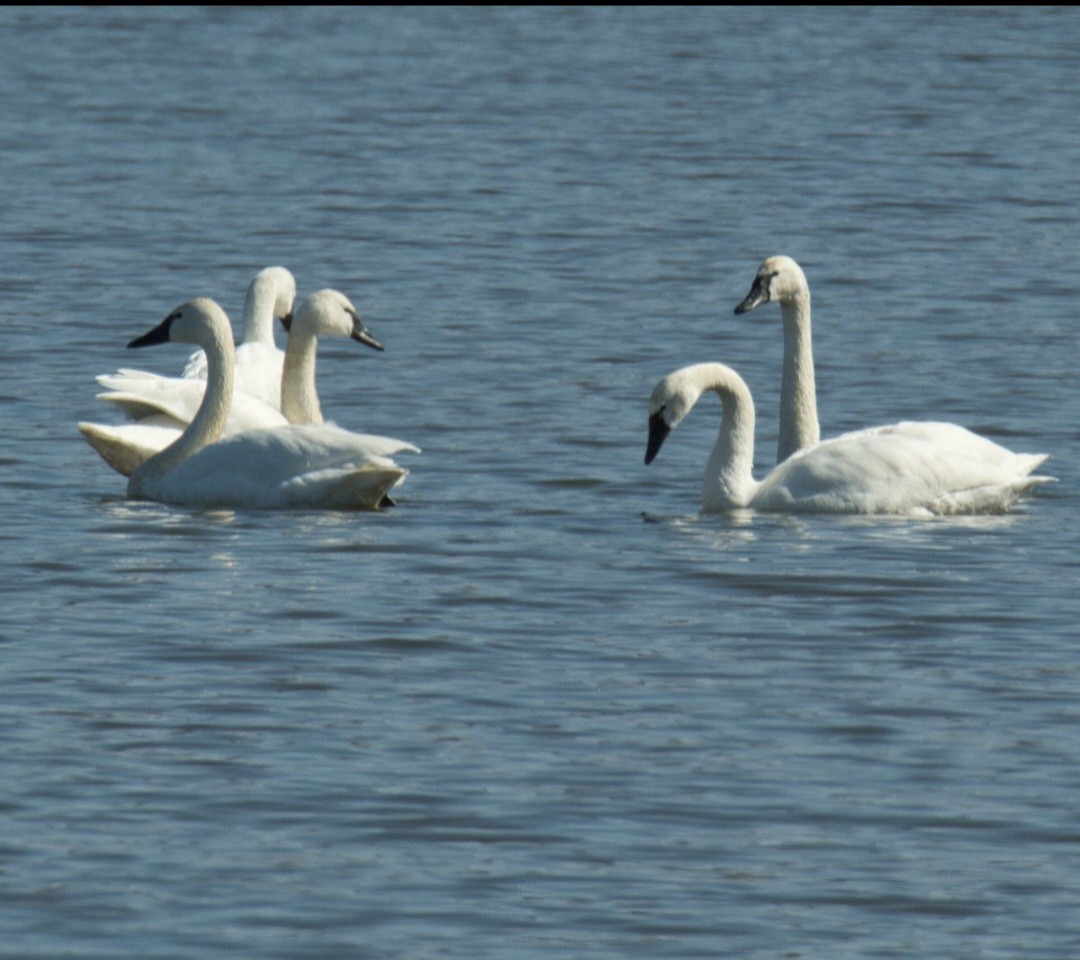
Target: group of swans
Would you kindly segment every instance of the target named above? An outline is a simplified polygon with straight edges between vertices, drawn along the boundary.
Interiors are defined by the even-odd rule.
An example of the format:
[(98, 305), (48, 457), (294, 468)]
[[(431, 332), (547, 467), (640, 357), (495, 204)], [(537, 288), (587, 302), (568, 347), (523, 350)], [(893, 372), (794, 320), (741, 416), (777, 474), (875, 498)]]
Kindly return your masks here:
[(707, 390), (718, 393), (722, 405), (720, 432), (707, 464), (702, 496), (704, 512), (724, 512), (745, 508), (764, 512), (929, 515), (1003, 512), (1031, 488), (1054, 479), (1032, 473), (1048, 455), (1015, 453), (956, 424), (936, 422), (905, 422), (853, 432), (820, 442), (810, 324), (810, 293), (803, 271), (791, 257), (771, 257), (761, 264), (748, 296), (734, 309), (737, 315), (769, 302), (779, 302), (785, 331), (777, 466), (760, 482), (753, 478), (755, 411), (749, 388), (735, 371), (721, 363), (701, 363), (681, 368), (661, 380), (651, 396), (646, 464), (652, 463), (667, 436)]
[[(215, 301), (201, 297), (182, 304), (151, 332), (130, 342), (129, 348), (175, 341), (200, 347), (178, 379), (126, 368), (97, 379), (110, 390), (99, 397), (122, 410), (135, 422), (118, 425), (79, 423), (80, 432), (109, 465), (128, 478), (128, 497), (198, 507), (373, 509), (393, 502), (388, 494), (408, 473), (391, 459), (396, 452), (420, 452), (414, 445), (387, 437), (353, 433), (324, 421), (315, 386), (315, 355), (318, 336), (347, 336), (381, 352), (383, 346), (368, 332), (348, 298), (333, 289), (312, 293), (293, 314), (296, 281), (286, 269), (274, 266), (255, 275), (245, 303), (243, 343), (235, 349), (229, 319)], [(272, 330), (275, 318), (282, 320), (289, 334), (284, 353), (276, 347)]]
[[(401, 440), (351, 432), (324, 421), (315, 386), (315, 355), (318, 336), (344, 336), (381, 350), (344, 294), (324, 289), (308, 297), (293, 314), (296, 282), (285, 268), (271, 266), (254, 277), (245, 303), (242, 345), (235, 349), (228, 318), (213, 300), (198, 297), (176, 308), (157, 328), (129, 343), (129, 348), (174, 341), (198, 346), (180, 378), (127, 369), (97, 378), (108, 391), (99, 396), (134, 421), (119, 425), (79, 423), (83, 435), (110, 466), (128, 478), (128, 497), (199, 507), (259, 507), (377, 508), (392, 502), (388, 494), (408, 473), (393, 461), (393, 454), (419, 449)], [(1047, 455), (1016, 454), (953, 423), (903, 422), (820, 440), (811, 339), (809, 287), (800, 266), (787, 256), (764, 260), (746, 297), (734, 310), (741, 314), (767, 302), (779, 302), (785, 334), (777, 466), (760, 482), (753, 478), (755, 411), (749, 388), (734, 370), (720, 363), (700, 363), (679, 369), (661, 380), (651, 396), (646, 464), (652, 463), (667, 436), (707, 390), (717, 392), (723, 405), (720, 432), (708, 462), (702, 496), (702, 510), (715, 513), (745, 508), (775, 512), (925, 515), (1004, 511), (1034, 486), (1055, 479), (1033, 473)], [(274, 318), (284, 323), (289, 337), (284, 353), (274, 343)]]

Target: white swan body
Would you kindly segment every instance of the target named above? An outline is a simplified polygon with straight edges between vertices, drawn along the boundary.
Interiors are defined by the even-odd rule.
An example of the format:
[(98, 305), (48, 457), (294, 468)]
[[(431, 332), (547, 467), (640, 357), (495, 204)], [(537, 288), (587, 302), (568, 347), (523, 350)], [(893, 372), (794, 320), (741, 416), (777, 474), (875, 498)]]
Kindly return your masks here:
[(184, 303), (151, 332), (131, 342), (132, 347), (173, 341), (201, 345), (207, 355), (208, 379), (203, 401), (196, 415), (177, 440), (135, 467), (128, 482), (128, 497), (183, 505), (213, 508), (271, 508), (306, 507), (343, 509), (376, 508), (385, 502), (390, 489), (402, 481), (408, 472), (387, 457), (372, 454), (359, 437), (331, 424), (289, 425), (246, 432), (221, 441), (234, 386), (234, 351), (228, 319), (218, 305), (205, 297)]
[[(235, 406), (243, 405), (245, 398), (253, 398), (272, 411), (280, 411), (284, 352), (275, 345), (274, 321), (291, 317), (296, 295), (296, 280), (286, 268), (278, 266), (260, 270), (250, 283), (245, 299), (241, 343), (235, 350)], [(191, 355), (181, 377), (166, 377), (140, 370), (122, 369), (115, 374), (98, 376), (99, 383), (116, 393), (103, 395), (102, 399), (117, 405), (133, 419), (140, 419), (173, 403), (179, 404), (187, 414), (179, 418), (179, 427), (189, 422), (200, 402), (207, 377), (206, 354), (200, 350)], [(257, 407), (243, 418), (230, 424), (230, 431), (284, 423), (264, 414), (260, 421), (251, 418), (260, 416)], [(137, 400), (145, 395), (149, 405), (141, 405)]]
[[(282, 371), (282, 411), (275, 410), (255, 398), (234, 391), (223, 431), (223, 438), (254, 430), (294, 424), (320, 424), (324, 422), (315, 385), (316, 346), (319, 335), (349, 337), (381, 351), (383, 347), (370, 335), (348, 298), (334, 290), (320, 290), (305, 300), (288, 323), (289, 334)], [(144, 374), (131, 392), (116, 391), (100, 396), (139, 419), (137, 423), (113, 426), (90, 423), (79, 424), (80, 431), (108, 464), (127, 477), (139, 463), (172, 443), (197, 413), (207, 385), (202, 381), (159, 378)], [(388, 456), (402, 451), (419, 452), (418, 448), (406, 442), (370, 434), (350, 434), (374, 455)], [(98, 378), (107, 385), (111, 378)], [(129, 378), (128, 387), (136, 381)]]
[(1003, 512), (1030, 488), (1054, 478), (1031, 475), (1046, 455), (1016, 454), (957, 425), (938, 423), (903, 424), (850, 433), (799, 451), (778, 465), (760, 483), (752, 478), (755, 413), (749, 388), (733, 369), (716, 362), (683, 367), (661, 380), (650, 400), (650, 433), (645, 462), (652, 462), (669, 432), (681, 421), (705, 391), (716, 391), (722, 402), (721, 430), (707, 465), (701, 506), (704, 512), (724, 512), (746, 508), (766, 512), (921, 515)]
[(150, 499), (179, 505), (218, 508), (280, 509), (284, 508), (371, 509), (384, 505), (391, 490), (408, 474), (389, 457), (375, 455), (365, 437), (326, 423), (315, 425), (291, 425), (238, 434), (211, 444), (164, 473), (144, 469), (154, 462), (149, 459), (132, 473), (127, 494), (132, 499)]

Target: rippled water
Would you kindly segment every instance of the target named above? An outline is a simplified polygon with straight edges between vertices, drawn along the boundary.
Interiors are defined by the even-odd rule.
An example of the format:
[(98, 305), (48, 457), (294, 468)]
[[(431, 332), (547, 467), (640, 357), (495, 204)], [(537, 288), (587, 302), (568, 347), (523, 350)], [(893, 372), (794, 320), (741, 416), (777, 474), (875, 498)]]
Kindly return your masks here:
[[(13, 957), (742, 957), (1068, 958), (1080, 955), (1080, 786), (1077, 323), (1080, 157), (1075, 114), (1080, 22), (1073, 11), (632, 10), (0, 10), (0, 283), (5, 293), (0, 465), (0, 953)], [(78, 437), (75, 421), (104, 417), (93, 376), (132, 362), (123, 345), (190, 295), (214, 295), (236, 320), (252, 273), (277, 262), (296, 273), (302, 294), (333, 285), (356, 301), (386, 354), (325, 344), (318, 369), (323, 408), (344, 426), (399, 436), (421, 446), (396, 509), (382, 514), (194, 512), (124, 501), (124, 486)], [(781, 341), (775, 307), (732, 317), (762, 257), (796, 256), (813, 287), (819, 402), (825, 434), (906, 417), (953, 419), (1019, 450), (1048, 452), (1057, 483), (1004, 516), (932, 521), (698, 516), (701, 473), (719, 412), (703, 404), (645, 469), (646, 398), (659, 377), (685, 362), (720, 359), (744, 374), (758, 402), (759, 471), (775, 451)], [(162, 372), (179, 371), (186, 351), (163, 346), (136, 359)]]

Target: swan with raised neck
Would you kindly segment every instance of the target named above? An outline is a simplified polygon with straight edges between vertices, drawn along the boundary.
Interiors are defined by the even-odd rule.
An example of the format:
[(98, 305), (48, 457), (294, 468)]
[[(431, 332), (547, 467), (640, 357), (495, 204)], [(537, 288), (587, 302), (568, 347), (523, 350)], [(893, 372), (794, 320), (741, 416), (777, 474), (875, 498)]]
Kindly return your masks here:
[(780, 463), (760, 483), (752, 478), (755, 416), (751, 393), (737, 372), (718, 362), (683, 367), (660, 380), (649, 402), (649, 436), (644, 463), (652, 463), (669, 433), (680, 423), (706, 391), (718, 393), (722, 407), (720, 431), (707, 464), (702, 493), (702, 511), (720, 513), (748, 507), (758, 511), (918, 515), (1002, 512), (1028, 490), (1053, 478), (1031, 475), (1047, 455), (1017, 454), (952, 423), (905, 424), (848, 434), (802, 450)]
[(204, 297), (184, 303), (149, 333), (130, 342), (130, 348), (175, 341), (202, 346), (208, 360), (208, 380), (199, 411), (177, 440), (136, 467), (128, 482), (128, 497), (192, 506), (238, 508), (316, 507), (338, 509), (376, 508), (392, 502), (388, 492), (408, 474), (387, 456), (391, 449), (416, 449), (388, 438), (354, 434), (329, 423), (278, 426), (253, 430), (222, 439), (233, 382), (233, 342), (227, 317), (217, 304)]
[(139, 498), (149, 486), (222, 436), (228, 418), (234, 383), (234, 345), (229, 321), (223, 310), (210, 298), (200, 297), (186, 302), (168, 315), (163, 322), (146, 334), (131, 341), (127, 347), (135, 348), (171, 342), (199, 345), (204, 351), (210, 373), (200, 406), (194, 417), (177, 439), (164, 449), (145, 460), (131, 473), (128, 485), (128, 497)]
[[(286, 320), (291, 317), (296, 297), (296, 280), (289, 270), (279, 265), (261, 269), (249, 284), (243, 307), (241, 341), (235, 352), (236, 388), (279, 410), (281, 406), (281, 383), (284, 354), (275, 344), (274, 320)], [(186, 378), (207, 379), (207, 357), (198, 350), (190, 358), (181, 375)]]
[(288, 421), (295, 424), (324, 422), (315, 385), (317, 341), (319, 336), (336, 336), (347, 337), (381, 352), (383, 347), (368, 331), (356, 309), (345, 295), (333, 289), (323, 289), (309, 296), (297, 310), (294, 316), (283, 320), (288, 336), (282, 373), (281, 390), (281, 412)]
[(817, 413), (815, 375), (812, 351), (810, 290), (803, 271), (791, 257), (775, 256), (767, 259), (760, 265), (749, 293), (733, 312), (737, 314), (745, 313), (764, 303), (779, 302), (783, 325), (784, 345), (780, 408), (780, 425), (777, 450), (777, 463), (782, 462), (798, 450), (812, 446), (820, 441), (820, 431)]
[[(315, 382), (317, 341), (319, 336), (346, 336), (380, 351), (384, 348), (368, 331), (355, 308), (343, 293), (325, 288), (309, 296), (295, 312), (281, 318), (289, 334), (283, 361), (279, 368), (278, 404), (275, 408), (239, 388), (240, 366), (235, 362), (235, 388), (225, 430), (226, 436), (246, 430), (292, 423), (323, 423)], [(110, 391), (99, 395), (99, 399), (118, 406), (140, 423), (149, 416), (172, 418), (178, 430), (189, 423), (200, 405), (206, 381), (197, 377), (168, 378), (132, 372), (119, 376), (101, 376), (96, 379)]]
[[(320, 424), (324, 422), (316, 388), (316, 349), (319, 336), (348, 337), (379, 351), (384, 347), (370, 334), (349, 298), (337, 291), (325, 288), (309, 296), (292, 315), (282, 320), (289, 333), (282, 370), (282, 411), (273, 409), (234, 389), (222, 436), (229, 436), (253, 429), (294, 424)], [(129, 477), (137, 465), (175, 440), (200, 409), (206, 384), (202, 381), (176, 378), (151, 378), (127, 382), (127, 390), (99, 395), (126, 410), (143, 414), (134, 424), (111, 425), (83, 422), (78, 425), (85, 438), (112, 468)], [(369, 442), (372, 452), (383, 456), (402, 451), (420, 452), (413, 444), (374, 435), (358, 434)], [(98, 378), (108, 386), (111, 378)]]

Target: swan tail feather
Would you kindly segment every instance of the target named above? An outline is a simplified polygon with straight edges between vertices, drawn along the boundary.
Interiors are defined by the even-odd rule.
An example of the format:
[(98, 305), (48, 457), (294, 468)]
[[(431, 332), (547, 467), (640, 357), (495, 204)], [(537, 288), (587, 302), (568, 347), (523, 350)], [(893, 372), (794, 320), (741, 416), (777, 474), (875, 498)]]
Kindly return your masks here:
[(170, 379), (163, 375), (134, 368), (118, 368), (114, 374), (99, 374), (94, 379), (101, 385), (113, 389), (121, 389), (124, 384), (131, 381), (161, 381)]
[(80, 422), (77, 427), (90, 445), (112, 469), (124, 476), (128, 476), (147, 458), (158, 450), (136, 444), (119, 435), (115, 429), (104, 425), (87, 422)]
[(358, 467), (318, 471), (289, 482), (284, 489), (286, 500), (301, 508), (316, 504), (323, 507), (346, 510), (361, 509), (377, 510), (386, 505), (395, 505), (389, 494), (390, 490), (400, 484), (408, 474), (407, 470), (384, 458), (373, 458)]
[(182, 424), (190, 423), (192, 412), (181, 401), (173, 402), (167, 397), (150, 391), (144, 392), (136, 392), (117, 390), (110, 390), (96, 395), (96, 398), (117, 408), (130, 419), (139, 420), (157, 415), (169, 417)]
[(1023, 473), (1029, 474), (1049, 458), (1049, 454), (1018, 454), (1022, 462), (1018, 465)]
[(925, 507), (935, 515), (981, 514), (997, 514), (1005, 512), (1022, 497), (1041, 484), (1049, 482), (1056, 482), (1057, 478), (1037, 475), (1029, 475), (1004, 483), (987, 485), (950, 493), (942, 496)]

